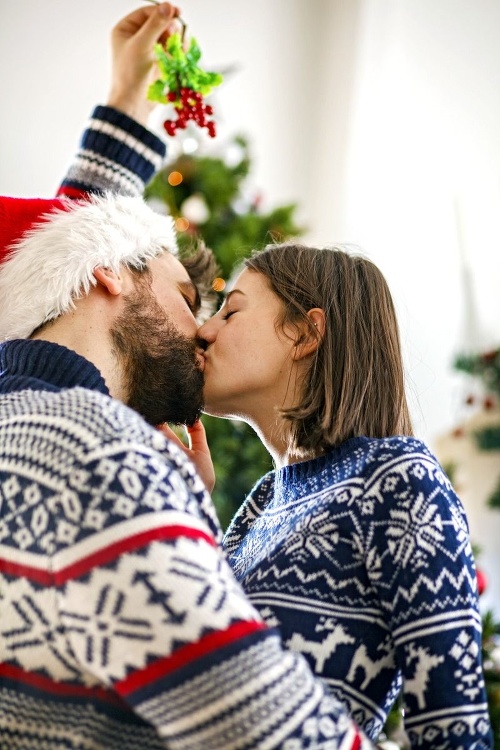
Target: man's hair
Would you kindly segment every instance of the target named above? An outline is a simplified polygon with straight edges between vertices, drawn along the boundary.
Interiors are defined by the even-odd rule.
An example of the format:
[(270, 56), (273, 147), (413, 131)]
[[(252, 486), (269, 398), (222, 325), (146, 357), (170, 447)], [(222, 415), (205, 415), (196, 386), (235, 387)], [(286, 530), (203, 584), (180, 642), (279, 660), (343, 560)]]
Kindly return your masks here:
[[(319, 249), (291, 243), (268, 246), (245, 261), (246, 267), (264, 275), (283, 304), (283, 312), (276, 324), (282, 328), (287, 324), (302, 328), (318, 338), (318, 348), (312, 357), (299, 400), (295, 405), (281, 412), (291, 423), (290, 446), (304, 456), (319, 449), (325, 450), (356, 436), (383, 437), (399, 434), (412, 435), (413, 431), (406, 398), (399, 332), (393, 301), (385, 278), (374, 263), (362, 256), (337, 248)], [(325, 329), (322, 337), (306, 313), (313, 308), (321, 308), (325, 314)]]
[(206, 247), (203, 241), (199, 240), (186, 249), (179, 249), (179, 259), (197, 288), (200, 298), (200, 309), (197, 311), (196, 316), (199, 325), (206, 321), (215, 311), (218, 300), (218, 296), (213, 287), (213, 282), (220, 270), (212, 250)]

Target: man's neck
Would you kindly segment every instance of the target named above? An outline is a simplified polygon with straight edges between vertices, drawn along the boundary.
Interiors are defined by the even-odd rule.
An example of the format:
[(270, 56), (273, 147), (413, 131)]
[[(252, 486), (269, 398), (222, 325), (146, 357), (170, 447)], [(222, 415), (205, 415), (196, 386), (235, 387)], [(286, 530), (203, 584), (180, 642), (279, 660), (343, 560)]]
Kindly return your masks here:
[(93, 364), (101, 374), (112, 397), (125, 402), (126, 395), (122, 386), (121, 371), (115, 357), (109, 335), (96, 325), (79, 321), (75, 319), (74, 313), (68, 313), (60, 318), (37, 331), (31, 338), (35, 340), (41, 340), (61, 345), (75, 352)]

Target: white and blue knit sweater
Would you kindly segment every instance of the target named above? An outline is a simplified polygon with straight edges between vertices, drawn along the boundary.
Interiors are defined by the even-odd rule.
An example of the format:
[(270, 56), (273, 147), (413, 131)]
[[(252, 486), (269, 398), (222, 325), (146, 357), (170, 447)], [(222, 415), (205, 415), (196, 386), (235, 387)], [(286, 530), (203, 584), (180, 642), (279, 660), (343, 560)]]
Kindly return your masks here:
[(241, 750), (282, 748), (286, 750), (356, 750), (370, 746), (341, 707), (314, 678), (303, 658), (284, 652), (278, 636), (265, 625), (236, 582), (218, 543), (221, 535), (210, 498), (183, 452), (125, 406), (109, 397), (104, 381), (91, 363), (63, 347), (41, 341), (11, 341), (0, 345), (0, 750)]
[(385, 439), (353, 438), (322, 458), (291, 465), (267, 475), (256, 485), (228, 529), (224, 543), (232, 568), (249, 598), (270, 625), (279, 627), (286, 646), (305, 655), (316, 674), (320, 675), (371, 737), (376, 738), (402, 685), (406, 729), (413, 748), (489, 748), (489, 723), (481, 661), (481, 630), (475, 570), (464, 509), (434, 456), (424, 444), (413, 438), (394, 437)]

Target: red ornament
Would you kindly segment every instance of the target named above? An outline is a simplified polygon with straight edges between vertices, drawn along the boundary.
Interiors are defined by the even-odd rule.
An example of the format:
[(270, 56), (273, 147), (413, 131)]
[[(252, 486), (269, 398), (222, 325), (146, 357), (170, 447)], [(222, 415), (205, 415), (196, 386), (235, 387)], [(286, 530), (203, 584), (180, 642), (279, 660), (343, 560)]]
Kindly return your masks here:
[(494, 361), (499, 353), (500, 351), (500, 350), (496, 350), (488, 351), (481, 356), (481, 360), (485, 363), (489, 363)]
[(476, 570), (476, 577), (477, 581), (478, 593), (480, 595), (482, 595), (485, 590), (487, 586), (487, 580), (485, 575), (478, 567)]

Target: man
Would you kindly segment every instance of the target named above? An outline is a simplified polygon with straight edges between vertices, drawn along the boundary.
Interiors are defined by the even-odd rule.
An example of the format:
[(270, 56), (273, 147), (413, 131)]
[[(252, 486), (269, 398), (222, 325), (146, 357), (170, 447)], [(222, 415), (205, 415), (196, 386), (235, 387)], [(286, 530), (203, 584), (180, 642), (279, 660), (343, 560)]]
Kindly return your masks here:
[(1, 199), (0, 292), (0, 485), (0, 729), (1, 747), (130, 749), (167, 747), (223, 750), (231, 748), (357, 748), (368, 743), (341, 707), (312, 676), (302, 657), (285, 652), (277, 634), (267, 628), (234, 579), (218, 544), (221, 534), (208, 493), (184, 452), (151, 425), (165, 420), (194, 423), (201, 407), (203, 355), (196, 341), (198, 290), (177, 257), (172, 219), (154, 214), (141, 199), (109, 195), (82, 201)]

